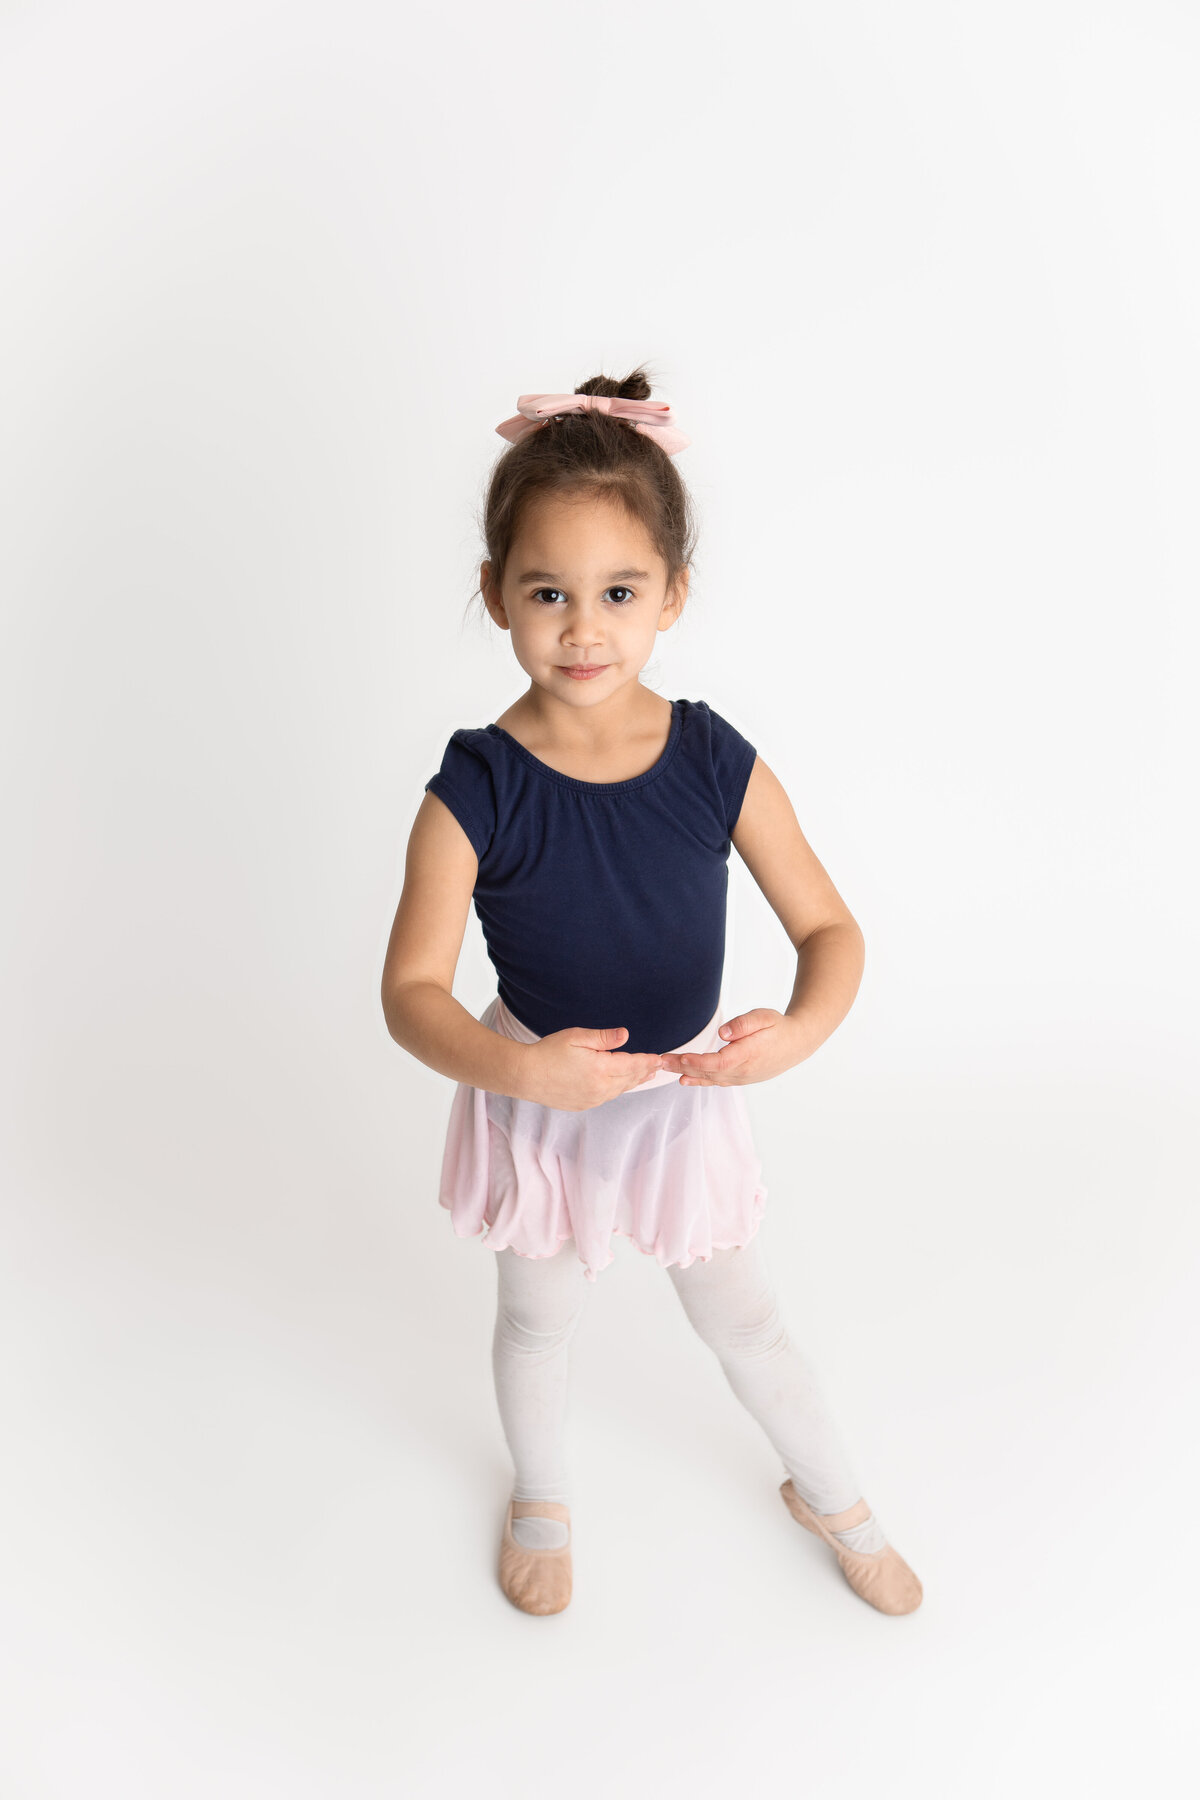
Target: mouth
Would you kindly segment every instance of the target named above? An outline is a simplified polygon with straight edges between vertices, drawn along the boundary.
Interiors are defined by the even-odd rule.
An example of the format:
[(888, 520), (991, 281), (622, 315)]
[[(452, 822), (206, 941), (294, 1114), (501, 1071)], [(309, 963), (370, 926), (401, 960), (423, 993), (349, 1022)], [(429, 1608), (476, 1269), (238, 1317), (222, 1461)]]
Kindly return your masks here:
[(589, 664), (582, 665), (560, 665), (560, 671), (571, 678), (584, 680), (592, 678), (603, 672), (609, 665)]

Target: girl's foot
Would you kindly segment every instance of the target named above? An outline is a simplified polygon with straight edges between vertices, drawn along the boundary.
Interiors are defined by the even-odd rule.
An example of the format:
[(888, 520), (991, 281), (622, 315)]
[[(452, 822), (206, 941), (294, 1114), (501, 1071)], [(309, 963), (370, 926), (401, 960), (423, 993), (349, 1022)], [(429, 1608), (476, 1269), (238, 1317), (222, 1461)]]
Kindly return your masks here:
[[(572, 1570), (569, 1509), (565, 1503), (510, 1499), (505, 1517), (499, 1562), (499, 1578), (502, 1589), (513, 1605), (530, 1614), (543, 1615), (561, 1612), (570, 1602), (572, 1591)], [(543, 1539), (542, 1543), (519, 1542), (514, 1535), (514, 1522), (531, 1521), (522, 1532), (522, 1538)]]
[(876, 1553), (885, 1547), (886, 1539), (866, 1500), (861, 1498), (854, 1506), (838, 1514), (818, 1514), (826, 1526), (846, 1548), (863, 1553)]
[(873, 1518), (864, 1499), (844, 1513), (824, 1516), (818, 1514), (801, 1498), (790, 1478), (782, 1483), (780, 1491), (789, 1511), (807, 1529), (820, 1537), (834, 1549), (843, 1574), (854, 1591), (880, 1611), (890, 1614), (905, 1614), (916, 1610), (923, 1597), (922, 1584), (911, 1568), (885, 1539), (882, 1549), (869, 1553), (848, 1547), (830, 1527), (833, 1522), (845, 1537), (866, 1526)]

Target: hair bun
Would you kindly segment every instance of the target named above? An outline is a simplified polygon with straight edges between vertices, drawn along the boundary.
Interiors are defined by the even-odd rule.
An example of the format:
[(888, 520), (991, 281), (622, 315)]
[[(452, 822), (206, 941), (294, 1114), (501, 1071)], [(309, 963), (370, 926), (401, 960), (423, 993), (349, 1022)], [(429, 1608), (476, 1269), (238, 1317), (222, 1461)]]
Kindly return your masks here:
[(592, 378), (577, 386), (574, 392), (578, 394), (592, 394), (636, 400), (648, 400), (651, 396), (651, 385), (644, 368), (639, 367), (621, 381), (601, 375)]

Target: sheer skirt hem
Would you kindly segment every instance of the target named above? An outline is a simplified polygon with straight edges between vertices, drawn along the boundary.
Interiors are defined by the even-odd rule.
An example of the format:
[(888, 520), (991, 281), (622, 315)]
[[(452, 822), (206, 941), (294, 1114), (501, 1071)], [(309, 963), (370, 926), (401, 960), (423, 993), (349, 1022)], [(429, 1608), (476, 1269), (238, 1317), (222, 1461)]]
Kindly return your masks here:
[[(633, 1234), (614, 1224), (609, 1229), (611, 1235), (631, 1243), (642, 1255), (655, 1257), (661, 1267), (689, 1267), (696, 1260), (709, 1262), (714, 1251), (743, 1247), (755, 1237), (765, 1212), (767, 1189), (760, 1183), (751, 1199), (751, 1216), (746, 1230), (732, 1240), (712, 1238), (707, 1252), (698, 1248), (685, 1258), (660, 1255), (661, 1245), (645, 1245)], [(453, 1203), (442, 1200), (441, 1204), (451, 1212), (451, 1222), (455, 1235), (461, 1238), (478, 1237), (484, 1246), (497, 1253), (506, 1249), (528, 1260), (543, 1260), (558, 1253), (562, 1246), (574, 1238), (574, 1231), (559, 1237), (554, 1250), (519, 1249), (512, 1241), (503, 1241), (486, 1220), (477, 1226), (462, 1225), (454, 1218)], [(611, 1250), (605, 1260), (592, 1267), (585, 1264), (585, 1276), (592, 1281), (615, 1260)]]

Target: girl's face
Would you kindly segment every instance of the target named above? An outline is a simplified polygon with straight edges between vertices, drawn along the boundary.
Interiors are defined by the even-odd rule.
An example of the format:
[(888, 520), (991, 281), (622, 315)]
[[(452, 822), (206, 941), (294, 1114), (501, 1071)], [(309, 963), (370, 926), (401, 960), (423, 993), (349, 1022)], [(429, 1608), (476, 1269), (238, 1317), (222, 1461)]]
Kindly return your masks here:
[[(535, 685), (577, 709), (601, 703), (634, 682), (652, 654), (657, 633), (667, 630), (682, 610), (689, 582), (686, 569), (668, 593), (667, 570), (642, 525), (614, 503), (591, 496), (545, 498), (529, 505), (513, 542), (502, 585), (494, 581), (490, 562), (482, 563), (480, 586), (491, 617), (512, 635), (514, 654)], [(568, 673), (588, 667), (598, 670), (590, 675)]]

